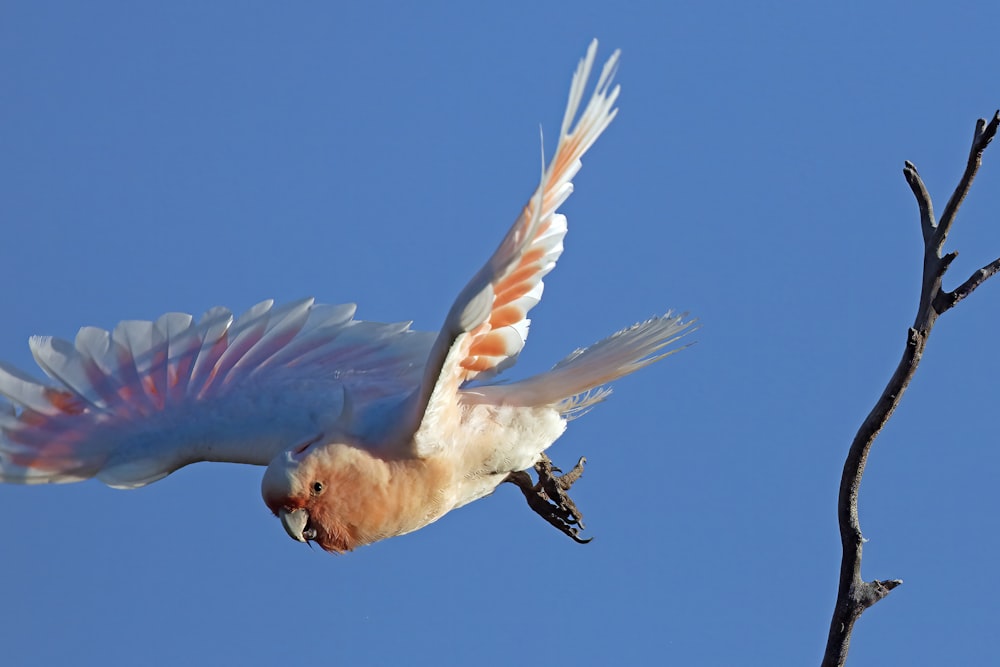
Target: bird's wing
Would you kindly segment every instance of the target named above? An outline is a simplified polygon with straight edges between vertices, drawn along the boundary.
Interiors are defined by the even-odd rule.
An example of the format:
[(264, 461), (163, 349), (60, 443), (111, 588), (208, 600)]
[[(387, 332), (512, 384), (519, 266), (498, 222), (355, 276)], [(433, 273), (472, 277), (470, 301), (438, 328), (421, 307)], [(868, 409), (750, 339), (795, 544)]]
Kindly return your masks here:
[(580, 159), (612, 121), (618, 111), (613, 107), (620, 91), (612, 83), (619, 59), (619, 51), (614, 52), (604, 66), (589, 100), (577, 118), (596, 55), (597, 43), (595, 39), (580, 63), (573, 77), (556, 150), (551, 163), (543, 171), (539, 185), (496, 251), (457, 297), (431, 351), (420, 391), (413, 403), (414, 416), (422, 421), (417, 433), (416, 446), (418, 453), (434, 448), (433, 436), (421, 445), (422, 434), (438, 432), (436, 422), (457, 406), (457, 393), (462, 383), (476, 378), (484, 379), (513, 364), (524, 345), (529, 325), (527, 314), (540, 299), (543, 287), (542, 278), (553, 268), (563, 249), (562, 241), (567, 229), (566, 218), (556, 211), (572, 192), (572, 179), (581, 167)]
[(36, 336), (29, 342), (36, 361), (53, 382), (43, 383), (5, 364), (0, 364), (0, 394), (11, 402), (0, 401), (0, 481), (27, 483), (67, 482), (96, 477), (115, 487), (136, 487), (155, 481), (184, 465), (198, 461), (224, 461), (265, 465), (279, 452), (326, 433), (351, 431), (352, 416), (383, 403), (402, 400), (418, 387), (434, 334), (410, 331), (408, 323), (386, 324), (354, 320), (355, 305), (319, 305), (308, 299), (273, 309), (273, 301), (263, 301), (238, 318), (224, 308), (212, 308), (196, 323), (190, 315), (169, 313), (154, 321), (125, 321), (110, 332), (90, 327), (81, 329), (74, 342)]

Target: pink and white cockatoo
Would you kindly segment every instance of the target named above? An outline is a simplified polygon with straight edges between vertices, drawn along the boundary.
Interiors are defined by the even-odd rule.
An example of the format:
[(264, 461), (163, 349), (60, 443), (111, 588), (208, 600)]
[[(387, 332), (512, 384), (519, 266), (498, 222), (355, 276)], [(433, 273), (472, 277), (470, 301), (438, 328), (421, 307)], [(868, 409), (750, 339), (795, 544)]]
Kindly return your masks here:
[[(31, 353), (52, 382), (41, 382), (8, 365), (0, 364), (0, 410), (0, 481), (33, 484), (77, 481), (95, 477), (113, 487), (134, 488), (159, 480), (182, 466), (203, 460), (263, 465), (262, 497), (291, 537), (336, 553), (416, 530), (491, 492), (504, 480), (519, 484), (534, 509), (575, 538), (579, 515), (563, 493), (580, 471), (556, 478), (544, 452), (563, 433), (567, 422), (607, 396), (606, 384), (677, 351), (669, 348), (693, 323), (668, 313), (619, 332), (585, 349), (576, 351), (547, 372), (515, 382), (493, 383), (490, 378), (514, 363), (528, 336), (528, 312), (541, 298), (544, 277), (560, 257), (568, 224), (558, 209), (570, 195), (581, 157), (615, 117), (619, 87), (611, 85), (620, 55), (616, 51), (605, 64), (589, 100), (578, 115), (596, 54), (595, 40), (575, 72), (555, 154), (537, 188), (494, 254), (458, 295), (439, 333), (410, 331), (408, 323), (389, 324), (354, 320), (355, 305), (319, 305), (309, 299), (277, 307), (265, 300), (237, 318), (224, 308), (212, 308), (197, 322), (189, 315), (169, 312), (155, 321), (122, 321), (111, 331), (82, 327), (73, 343), (48, 336), (30, 338)], [(525, 471), (534, 467), (545, 477), (533, 486)]]

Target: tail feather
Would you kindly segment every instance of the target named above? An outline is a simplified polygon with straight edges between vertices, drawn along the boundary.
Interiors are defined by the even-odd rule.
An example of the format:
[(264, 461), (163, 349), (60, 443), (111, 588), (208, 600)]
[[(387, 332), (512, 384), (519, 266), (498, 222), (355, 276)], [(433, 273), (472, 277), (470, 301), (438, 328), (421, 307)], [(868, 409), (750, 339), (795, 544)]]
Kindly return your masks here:
[(682, 350), (687, 345), (663, 351), (667, 347), (694, 330), (692, 326), (697, 320), (682, 321), (686, 314), (673, 315), (669, 312), (663, 316), (656, 317), (618, 332), (589, 347), (576, 350), (547, 372), (513, 383), (481, 386), (463, 390), (463, 400), (473, 403), (489, 403), (525, 406), (553, 405), (567, 418), (579, 417), (611, 392), (602, 386)]

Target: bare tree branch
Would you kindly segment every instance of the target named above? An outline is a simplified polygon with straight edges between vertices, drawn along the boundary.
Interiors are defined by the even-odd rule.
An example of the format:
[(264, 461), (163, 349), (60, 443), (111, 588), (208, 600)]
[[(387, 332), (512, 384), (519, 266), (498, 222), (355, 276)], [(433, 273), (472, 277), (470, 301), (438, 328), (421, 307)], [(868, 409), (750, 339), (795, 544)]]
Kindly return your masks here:
[(917, 200), (921, 218), (921, 227), (925, 244), (929, 243), (936, 227), (931, 198), (914, 165), (910, 161), (905, 161), (903, 173), (905, 178)]
[(981, 118), (977, 123), (965, 171), (947, 204), (939, 223), (935, 223), (931, 198), (914, 165), (907, 161), (902, 172), (917, 201), (924, 246), (922, 288), (914, 324), (908, 330), (902, 358), (881, 395), (859, 429), (851, 445), (844, 467), (839, 491), (838, 516), (843, 551), (839, 580), (839, 587), (822, 666), (827, 667), (845, 664), (854, 624), (865, 610), (883, 598), (903, 582), (899, 579), (864, 581), (861, 576), (861, 564), (864, 539), (860, 527), (857, 504), (860, 484), (872, 444), (898, 405), (919, 364), (931, 330), (940, 315), (956, 305), (1000, 269), (1000, 258), (981, 268), (951, 293), (942, 289), (942, 278), (958, 253), (952, 252), (942, 256), (941, 251), (959, 208), (964, 200), (980, 166), (983, 152), (995, 135), (1000, 124), (1000, 110), (988, 122)]
[(938, 298), (935, 302), (935, 307), (938, 312), (942, 313), (954, 306), (969, 295), (989, 278), (1000, 270), (1000, 257), (976, 271), (961, 285), (953, 291), (939, 294)]
[(958, 185), (947, 203), (938, 228), (938, 249), (943, 245), (957, 212), (968, 192), (981, 164), (982, 153), (995, 136), (1000, 122), (1000, 111), (999, 109), (988, 123), (985, 119), (978, 119), (966, 168)]

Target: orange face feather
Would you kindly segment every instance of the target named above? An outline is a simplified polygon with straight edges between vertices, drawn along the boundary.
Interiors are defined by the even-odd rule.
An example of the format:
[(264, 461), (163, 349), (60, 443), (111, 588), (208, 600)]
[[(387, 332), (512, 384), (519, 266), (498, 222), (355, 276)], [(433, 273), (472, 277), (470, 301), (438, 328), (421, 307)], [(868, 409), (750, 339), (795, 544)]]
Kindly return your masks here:
[(263, 493), (265, 502), (276, 515), (281, 511), (305, 510), (308, 514), (307, 528), (316, 534), (310, 539), (327, 551), (342, 553), (379, 540), (413, 531), (438, 518), (450, 508), (442, 501), (452, 479), (448, 462), (434, 459), (399, 459), (381, 458), (365, 448), (341, 444), (314, 446), (296, 456), (278, 484), (265, 482)]

